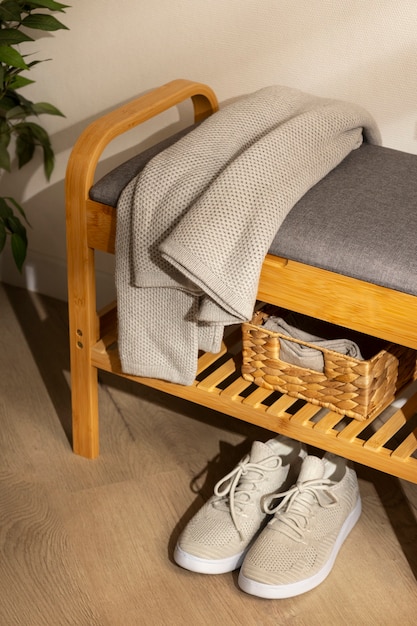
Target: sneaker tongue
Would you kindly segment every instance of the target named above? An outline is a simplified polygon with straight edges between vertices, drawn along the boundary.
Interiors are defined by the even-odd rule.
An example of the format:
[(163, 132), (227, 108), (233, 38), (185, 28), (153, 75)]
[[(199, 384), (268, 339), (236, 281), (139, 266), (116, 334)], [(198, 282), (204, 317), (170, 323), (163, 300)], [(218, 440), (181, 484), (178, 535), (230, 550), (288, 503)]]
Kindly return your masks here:
[(300, 483), (316, 479), (320, 479), (324, 477), (325, 466), (323, 461), (319, 458), (314, 456), (308, 456), (304, 459), (297, 482)]
[[(259, 441), (254, 441), (251, 449), (249, 463), (255, 464), (259, 464), (261, 463), (265, 466), (274, 468), (277, 463), (276, 457), (276, 453), (269, 445)], [(255, 470), (249, 470), (244, 477), (242, 477), (242, 484), (249, 482), (255, 479), (259, 478), (259, 471)], [(275, 457), (268, 463), (262, 463), (267, 459), (271, 457)]]
[(262, 442), (258, 441), (254, 441), (252, 445), (250, 456), (250, 463), (259, 463), (271, 456), (276, 455), (276, 452), (268, 445)]

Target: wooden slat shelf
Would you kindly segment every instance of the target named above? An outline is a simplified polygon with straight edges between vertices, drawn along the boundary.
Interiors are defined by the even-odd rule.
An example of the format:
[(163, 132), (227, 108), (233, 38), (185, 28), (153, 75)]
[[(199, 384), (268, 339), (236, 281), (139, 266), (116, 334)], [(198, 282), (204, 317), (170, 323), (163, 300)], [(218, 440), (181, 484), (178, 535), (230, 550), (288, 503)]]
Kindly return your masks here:
[[(409, 399), (384, 422), (382, 417), (360, 422), (296, 399), (257, 387), (240, 376), (240, 353), (239, 334), (235, 333), (223, 344), (222, 350), (218, 355), (204, 354), (199, 358), (198, 377), (192, 386), (183, 386), (156, 379), (122, 375), (115, 333), (108, 334), (98, 341), (92, 349), (91, 364), (99, 369), (129, 378), (135, 381), (278, 433), (284, 434), (319, 448), (342, 455), (351, 460), (404, 479), (417, 483), (417, 458), (412, 456), (417, 449), (417, 393)], [(402, 440), (400, 430), (416, 421), (411, 432), (407, 431)]]

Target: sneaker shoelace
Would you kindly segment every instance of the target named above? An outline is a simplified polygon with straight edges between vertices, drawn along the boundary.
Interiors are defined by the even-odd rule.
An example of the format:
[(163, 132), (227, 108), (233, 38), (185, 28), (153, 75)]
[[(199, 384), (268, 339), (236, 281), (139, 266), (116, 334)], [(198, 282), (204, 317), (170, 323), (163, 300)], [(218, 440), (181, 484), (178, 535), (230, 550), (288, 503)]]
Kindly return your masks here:
[[(264, 509), (267, 514), (276, 514), (271, 523), (279, 521), (279, 531), (286, 535), (292, 539), (299, 542), (303, 541), (305, 533), (308, 529), (312, 515), (312, 506), (317, 502), (321, 508), (329, 508), (333, 506), (338, 502), (338, 498), (328, 488), (336, 483), (327, 479), (320, 478), (306, 481), (295, 485), (287, 491), (275, 494), (264, 501)], [(269, 505), (278, 498), (282, 498), (278, 504), (274, 506)]]
[[(255, 505), (251, 500), (252, 495), (257, 489), (257, 484), (264, 479), (265, 473), (275, 471), (282, 466), (282, 461), (280, 457), (270, 457), (259, 463), (250, 463), (250, 455), (246, 455), (233, 470), (221, 479), (214, 487), (214, 494), (217, 498), (212, 503), (215, 508), (226, 510), (230, 513), (233, 523), (240, 536), (241, 540), (245, 540), (238, 519), (238, 517), (244, 513), (244, 508), (249, 505)], [(277, 463), (272, 467), (265, 465), (266, 461), (270, 462), (272, 459)]]

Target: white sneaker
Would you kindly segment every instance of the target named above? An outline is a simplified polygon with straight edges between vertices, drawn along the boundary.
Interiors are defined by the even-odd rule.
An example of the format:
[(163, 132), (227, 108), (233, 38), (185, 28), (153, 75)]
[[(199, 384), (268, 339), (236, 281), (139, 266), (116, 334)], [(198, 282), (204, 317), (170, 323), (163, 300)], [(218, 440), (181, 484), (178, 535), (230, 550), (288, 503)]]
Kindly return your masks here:
[(298, 595), (308, 591), (320, 584), (330, 573), (337, 555), (344, 541), (360, 517), (361, 503), (356, 474), (347, 464), (345, 459), (327, 453), (322, 459), (310, 455), (304, 460), (299, 477), (295, 486), (286, 492), (276, 494), (275, 498), (284, 498), (273, 508), (267, 506), (267, 511), (276, 513), (246, 555), (238, 579), (239, 585), (244, 592), (264, 598), (286, 598)]
[(174, 554), (175, 561), (181, 566), (192, 571), (209, 574), (218, 574), (232, 571), (240, 567), (245, 554), (254, 538), (269, 518), (262, 505), (263, 499), (293, 484), (300, 471), (302, 460), (307, 456), (302, 444), (286, 437), (281, 436), (264, 443), (257, 441), (253, 443), (250, 454), (244, 457), (234, 469), (216, 484), (213, 495), (187, 524), (178, 541)]

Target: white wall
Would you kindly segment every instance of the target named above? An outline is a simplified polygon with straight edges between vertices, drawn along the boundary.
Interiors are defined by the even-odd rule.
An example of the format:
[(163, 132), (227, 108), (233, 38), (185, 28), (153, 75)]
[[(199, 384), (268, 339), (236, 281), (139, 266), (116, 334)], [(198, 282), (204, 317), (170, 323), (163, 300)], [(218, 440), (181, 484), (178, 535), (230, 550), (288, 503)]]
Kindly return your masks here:
[[(52, 102), (66, 113), (66, 119), (46, 117), (42, 120), (51, 135), (58, 162), (49, 185), (44, 180), (40, 158), (20, 171), (0, 179), (1, 195), (14, 195), (25, 207), (33, 228), (29, 230), (30, 248), (23, 275), (18, 274), (8, 253), (0, 256), (0, 279), (60, 298), (66, 298), (64, 188), (65, 169), (71, 147), (81, 130), (99, 114), (153, 87), (177, 77), (191, 78), (212, 85), (221, 101), (272, 84), (285, 84), (321, 95), (346, 99), (363, 105), (374, 115), (381, 129), (384, 145), (417, 154), (417, 0), (372, 0), (224, 0), (74, 0), (62, 19), (70, 29), (39, 38), (36, 58), (52, 58), (50, 62), (38, 65), (31, 73), (37, 84), (25, 89), (30, 99)], [(112, 289), (112, 262), (103, 256), (99, 259), (100, 297)], [(106, 154), (107, 168), (113, 163), (115, 154), (124, 152), (126, 145), (119, 142)], [(156, 124), (167, 125), (178, 121), (179, 113), (175, 111)], [(145, 130), (144, 137), (157, 131), (158, 125), (152, 124)]]

